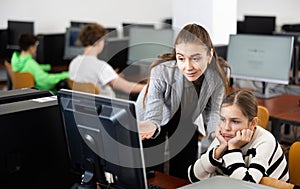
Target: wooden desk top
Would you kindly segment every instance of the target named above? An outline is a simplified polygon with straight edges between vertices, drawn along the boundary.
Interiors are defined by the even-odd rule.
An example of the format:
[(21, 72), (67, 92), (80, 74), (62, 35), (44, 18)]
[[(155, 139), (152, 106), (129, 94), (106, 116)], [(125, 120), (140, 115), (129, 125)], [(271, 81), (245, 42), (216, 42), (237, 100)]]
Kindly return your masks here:
[(184, 186), (190, 184), (190, 182), (186, 180), (172, 176), (162, 173), (156, 171), (155, 173), (155, 177), (148, 179), (148, 182), (151, 184), (157, 185), (164, 188), (169, 189), (176, 189), (176, 188)]
[[(271, 98), (266, 98), (268, 99), (262, 98), (257, 98), (258, 104), (266, 107), (269, 111), (270, 117), (273, 118), (282, 119), (284, 115), (287, 119), (287, 120), (291, 120), (287, 118), (290, 118), (295, 119), (293, 114), (294, 112), (299, 111), (300, 111), (300, 96), (296, 95), (288, 94), (282, 94), (282, 95)], [(239, 88), (233, 87), (228, 91), (232, 92), (238, 90), (239, 90)], [(300, 121), (300, 116), (298, 116), (299, 118), (299, 123)]]
[[(300, 126), (300, 96), (298, 95), (286, 94), (282, 94), (282, 95), (275, 97), (266, 99), (262, 98), (257, 98), (258, 104), (266, 107), (269, 111), (270, 119), (275, 119), (280, 121), (274, 121), (272, 124), (272, 132), (279, 141), (280, 139), (280, 122), (284, 122), (288, 124), (296, 125)], [(239, 88), (233, 87), (228, 91), (232, 92), (238, 90), (239, 90)]]
[(300, 110), (296, 110), (298, 111), (285, 112), (287, 113), (280, 114), (276, 116), (279, 119), (293, 125), (300, 125)]
[(273, 98), (265, 99), (261, 98), (257, 98), (257, 100), (259, 104), (264, 106), (269, 110), (270, 116), (271, 117), (278, 118), (282, 119), (282, 115), (286, 114), (289, 112), (291, 112), (300, 111), (299, 100), (300, 100), (300, 96), (288, 94), (284, 94)]

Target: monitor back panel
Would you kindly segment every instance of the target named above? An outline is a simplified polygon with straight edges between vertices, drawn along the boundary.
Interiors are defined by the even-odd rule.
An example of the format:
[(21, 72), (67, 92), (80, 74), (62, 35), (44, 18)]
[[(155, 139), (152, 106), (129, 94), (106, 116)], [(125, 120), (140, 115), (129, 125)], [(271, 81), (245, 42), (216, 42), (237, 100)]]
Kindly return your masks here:
[(69, 188), (73, 182), (73, 176), (69, 171), (68, 159), (63, 127), (61, 120), (58, 106), (56, 100), (45, 102), (39, 102), (29, 100), (5, 104), (0, 105), (0, 120), (1, 124), (0, 139), (1, 150), (0, 157), (0, 169), (1, 185), (10, 188)]

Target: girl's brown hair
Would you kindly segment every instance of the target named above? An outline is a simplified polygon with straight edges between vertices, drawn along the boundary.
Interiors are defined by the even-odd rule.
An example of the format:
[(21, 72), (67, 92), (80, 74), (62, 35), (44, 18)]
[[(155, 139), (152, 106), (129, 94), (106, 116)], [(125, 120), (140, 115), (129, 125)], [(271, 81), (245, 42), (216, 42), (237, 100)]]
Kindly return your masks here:
[(233, 105), (237, 105), (240, 109), (243, 114), (243, 115), (247, 117), (249, 122), (253, 120), (254, 117), (257, 117), (258, 108), (258, 104), (256, 98), (253, 94), (252, 92), (245, 90), (239, 90), (231, 93), (223, 99), (223, 101), (221, 107)]

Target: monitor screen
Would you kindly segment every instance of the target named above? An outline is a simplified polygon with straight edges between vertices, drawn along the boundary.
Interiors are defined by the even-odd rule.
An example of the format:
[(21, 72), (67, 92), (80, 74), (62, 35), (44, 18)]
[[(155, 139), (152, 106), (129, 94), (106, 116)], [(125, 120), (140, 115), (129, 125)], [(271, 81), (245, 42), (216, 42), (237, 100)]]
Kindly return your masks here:
[(6, 29), (0, 29), (0, 58), (3, 58), (5, 54), (4, 51), (6, 50), (8, 41), (8, 30)]
[(71, 28), (67, 28), (65, 36), (65, 40), (64, 55), (64, 59), (70, 60), (71, 59), (72, 59), (83, 52), (83, 48), (82, 46), (79, 38), (81, 29), (78, 27), (69, 27)]
[(104, 29), (106, 29), (108, 33), (106, 37), (110, 38), (114, 38), (118, 37), (118, 32), (117, 28), (111, 27), (107, 27)]
[(243, 24), (244, 30), (243, 34), (244, 33), (253, 34), (264, 34), (268, 35), (272, 34), (275, 30), (276, 22), (276, 17), (274, 16), (252, 16), (248, 15), (244, 17), (246, 18), (245, 19)]
[(143, 154), (141, 141), (139, 133), (139, 128), (137, 122), (135, 106), (134, 102), (118, 99), (112, 99), (102, 96), (62, 89), (58, 92), (57, 96), (65, 130), (68, 147), (69, 156), (73, 169), (79, 171), (83, 176), (83, 180), (86, 180), (88, 185), (88, 177), (91, 184), (98, 182), (104, 188), (142, 188), (147, 188)]
[(136, 28), (132, 27), (134, 28), (130, 28), (129, 45), (128, 54), (128, 58), (129, 64), (137, 62), (147, 62), (151, 63), (155, 60), (156, 60), (158, 56), (172, 51), (173, 49), (173, 41), (174, 31), (171, 29), (163, 29), (157, 30), (159, 29), (143, 28)]
[(20, 21), (14, 21), (8, 20), (8, 48), (15, 49), (13, 48), (18, 49), (19, 43), (18, 45), (19, 38), (22, 33), (27, 33), (34, 34), (34, 22)]
[(58, 34), (39, 34), (38, 37), (39, 44), (37, 48), (36, 56), (36, 60), (41, 64), (49, 64), (53, 66), (65, 64), (64, 63), (63, 59), (64, 55), (64, 51), (65, 35), (64, 33), (60, 33)]
[(231, 68), (231, 77), (241, 79), (256, 81), (267, 82), (279, 84), (288, 84), (290, 75), (291, 64), (293, 49), (293, 37), (283, 36), (252, 35), (242, 34), (238, 34), (236, 35), (230, 35), (229, 43), (227, 53), (227, 60)]
[(127, 67), (128, 47), (128, 38), (109, 38), (105, 39), (105, 44), (103, 50), (99, 55), (98, 58), (107, 62), (115, 69), (117, 69), (120, 71), (121, 71)]
[(292, 60), (292, 65), (293, 77), (291, 83), (294, 84), (299, 84), (299, 82), (298, 77), (299, 79), (298, 73), (300, 66), (300, 33), (289, 32), (277, 33), (276, 32), (272, 34), (276, 36), (289, 36), (294, 38), (294, 44)]
[(75, 21), (70, 21), (70, 26), (72, 27), (76, 27), (80, 28), (84, 26), (85, 25), (93, 23), (94, 22), (89, 22)]
[(136, 23), (122, 23), (123, 31), (123, 35), (124, 37), (128, 37), (129, 36), (130, 28), (134, 27), (145, 28), (150, 28), (154, 29), (155, 28), (154, 24), (150, 24)]

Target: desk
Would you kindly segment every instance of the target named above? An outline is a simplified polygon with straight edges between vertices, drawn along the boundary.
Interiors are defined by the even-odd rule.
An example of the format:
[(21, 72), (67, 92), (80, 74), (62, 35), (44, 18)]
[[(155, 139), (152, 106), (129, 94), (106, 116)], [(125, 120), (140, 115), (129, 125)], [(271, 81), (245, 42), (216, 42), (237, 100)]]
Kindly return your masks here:
[(148, 179), (147, 178), (148, 183), (152, 184), (157, 185), (166, 189), (176, 189), (176, 188), (184, 186), (190, 184), (190, 182), (186, 180), (172, 176), (163, 173), (157, 172), (155, 172), (155, 177)]
[(219, 188), (226, 189), (274, 189), (274, 188), (260, 184), (258, 184), (250, 182), (232, 178), (224, 176), (215, 176), (192, 184), (179, 188), (180, 189), (205, 189), (210, 188), (215, 189)]
[(300, 108), (299, 104), (300, 96), (288, 94), (284, 94), (273, 98), (265, 99), (261, 98), (257, 98), (258, 103), (261, 105), (265, 106), (269, 111), (270, 115), (270, 119), (272, 122), (272, 126), (271, 131), (275, 137), (276, 138), (280, 141), (280, 127), (282, 123), (285, 123), (295, 125), (299, 125), (300, 127)]
[[(166, 189), (177, 189), (177, 188), (185, 186), (191, 184), (189, 181), (179, 178), (172, 176), (159, 172), (156, 171), (155, 174), (156, 175), (152, 178), (147, 179), (147, 182), (154, 185), (162, 187)], [(100, 189), (99, 185), (98, 187), (97, 185), (97, 189)]]

